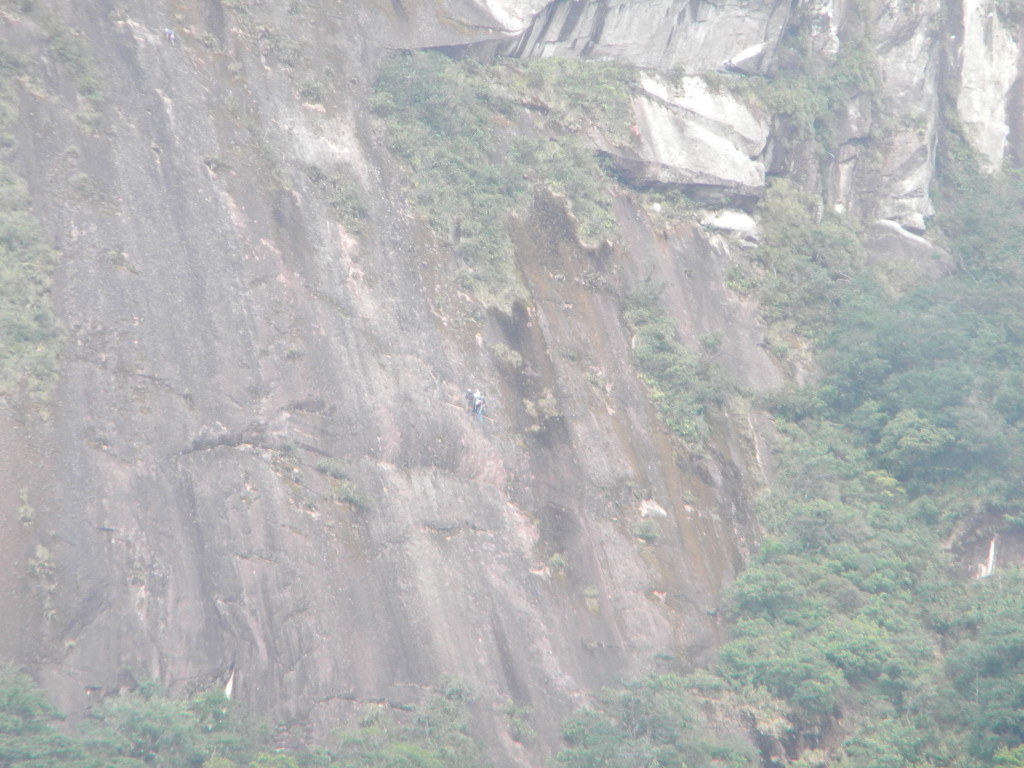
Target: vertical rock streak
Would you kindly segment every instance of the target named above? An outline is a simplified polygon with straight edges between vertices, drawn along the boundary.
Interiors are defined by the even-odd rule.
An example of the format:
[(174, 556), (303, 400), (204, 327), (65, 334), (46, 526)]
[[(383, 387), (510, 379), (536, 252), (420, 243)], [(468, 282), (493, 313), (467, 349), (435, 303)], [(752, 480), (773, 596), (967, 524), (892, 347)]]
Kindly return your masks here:
[[(62, 6), (43, 16), (7, 17), (0, 35), (31, 64), (19, 91), (16, 157), (41, 220), (64, 257), (53, 295), (68, 342), (51, 421), (9, 430), (12, 458), (0, 465), (6, 487), (30, 486), (38, 527), (28, 532), (5, 510), (20, 550), (44, 541), (56, 583), (37, 582), (47, 613), (0, 639), (8, 655), (37, 669), (64, 708), (79, 713), (97, 689), (110, 694), (151, 676), (182, 692), (218, 682), (245, 707), (325, 731), (372, 699), (407, 705), (444, 674), (466, 677), (492, 705), (491, 728), (502, 729), (499, 703), (509, 698), (532, 711), (542, 752), (557, 742), (559, 719), (601, 685), (658, 668), (670, 653), (684, 666), (706, 661), (717, 642), (720, 595), (758, 538), (748, 499), (766, 472), (766, 418), (752, 411), (719, 418), (703, 451), (685, 451), (667, 434), (630, 359), (633, 340), (622, 321), (622, 295), (657, 287), (684, 344), (724, 337), (722, 366), (748, 391), (772, 392), (789, 376), (765, 351), (755, 308), (726, 287), (732, 255), (757, 235), (750, 215), (770, 172), (800, 165), (756, 108), (693, 79), (674, 92), (651, 75), (634, 99), (637, 141), (627, 148), (595, 133), (594, 142), (634, 187), (681, 188), (725, 211), (698, 223), (666, 225), (628, 194), (613, 200), (620, 244), (581, 245), (564, 200), (541, 195), (509, 224), (528, 297), (509, 312), (489, 311), (459, 287), (457, 261), (408, 207), (403, 178), (366, 116), (376, 58), (387, 49), (462, 45), (499, 35), (485, 20), (514, 24), (539, 11), (512, 45), (515, 55), (608, 58), (665, 71), (773, 73), (790, 3), (612, 2), (386, 4), (366, 1), (321, 14), (299, 2), (295, 13), (254, 3), (161, 3), (130, 11)], [(915, 10), (883, 5), (875, 31), (883, 98), (898, 118), (884, 145), (880, 177), (861, 175), (874, 112), (851, 105), (839, 150), (811, 180), (836, 207), (890, 221), (878, 241), (924, 231), (940, 101), (938, 58), (954, 49), (928, 27), (938, 5), (924, 2)], [(1019, 77), (1019, 45), (984, 0), (963, 3), (955, 101), (969, 138), (996, 169), (1007, 155), (1008, 102)], [(79, 69), (58, 61), (51, 23), (66, 25), (91, 53)], [(467, 386), (486, 392), (490, 419), (479, 425), (461, 407)], [(818, 10), (829, 39), (842, 37), (842, 8), (828, 4)], [(16, 582), (25, 563), (11, 557), (4, 578)], [(13, 596), (3, 606), (23, 616), (25, 596)], [(82, 95), (88, 77), (102, 85), (93, 101)], [(178, 46), (161, 37), (174, 18)], [(16, 407), (8, 402), (2, 423), (17, 423)]]

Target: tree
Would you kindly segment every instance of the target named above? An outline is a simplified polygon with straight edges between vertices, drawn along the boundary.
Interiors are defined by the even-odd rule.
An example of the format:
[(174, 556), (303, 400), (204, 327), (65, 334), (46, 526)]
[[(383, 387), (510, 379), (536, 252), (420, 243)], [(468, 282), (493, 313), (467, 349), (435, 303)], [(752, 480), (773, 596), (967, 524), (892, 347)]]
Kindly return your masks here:
[(568, 720), (562, 733), (567, 745), (556, 757), (557, 763), (565, 768), (701, 768), (705, 766), (732, 766), (742, 768), (751, 764), (752, 755), (713, 736), (710, 727), (702, 721), (690, 690), (682, 678), (669, 674), (638, 679), (618, 688), (601, 690), (593, 709), (583, 709)]
[(900, 411), (883, 429), (877, 448), (881, 465), (901, 479), (932, 474), (936, 471), (936, 459), (954, 443), (954, 436), (949, 430), (939, 427), (915, 409)]
[(1020, 745), (1012, 748), (1005, 747), (1001, 748), (994, 753), (993, 764), (994, 768), (1024, 768), (1024, 745)]
[(295, 757), (287, 754), (279, 753), (271, 754), (265, 753), (261, 753), (250, 764), (250, 768), (300, 768)]
[(38, 686), (26, 674), (8, 669), (0, 674), (0, 764), (6, 768), (57, 768), (86, 767), (92, 764), (78, 743), (57, 731), (52, 723), (62, 718), (59, 712), (46, 702)]

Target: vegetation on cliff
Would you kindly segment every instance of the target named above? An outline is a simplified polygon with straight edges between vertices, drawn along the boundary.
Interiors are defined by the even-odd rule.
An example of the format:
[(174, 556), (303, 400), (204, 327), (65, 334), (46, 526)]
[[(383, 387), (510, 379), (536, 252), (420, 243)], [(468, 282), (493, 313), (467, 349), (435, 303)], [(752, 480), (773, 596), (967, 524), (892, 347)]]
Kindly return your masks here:
[[(952, 572), (942, 546), (955, 524), (984, 509), (1013, 518), (1019, 481), (1000, 482), (1020, 463), (1012, 381), (1019, 375), (1012, 311), (1021, 298), (1000, 281), (980, 288), (981, 264), (992, 266), (994, 247), (1012, 254), (1014, 230), (979, 245), (977, 220), (1017, 201), (991, 192), (999, 186), (980, 179), (969, 198), (950, 206), (946, 226), (958, 252), (971, 252), (978, 265), (897, 298), (865, 268), (856, 230), (837, 216), (821, 213), (817, 199), (785, 178), (770, 186), (762, 206), (763, 238), (753, 263), (733, 274), (735, 288), (757, 296), (776, 339), (799, 334), (815, 339), (826, 371), (823, 385), (798, 392), (774, 405), (783, 437), (780, 482), (759, 503), (771, 537), (735, 587), (730, 614), (733, 639), (723, 650), (718, 671), (725, 685), (694, 684), (694, 693), (708, 701), (758, 703), (744, 707), (759, 732), (793, 757), (812, 762), (828, 752), (850, 765), (989, 761), (998, 748), (1015, 746), (1011, 737), (985, 739), (983, 717), (949, 713), (936, 704), (955, 700), (964, 712), (970, 707), (944, 660), (988, 619), (967, 633), (950, 617), (978, 598), (971, 590)], [(681, 344), (655, 300), (635, 300), (624, 315), (634, 334), (634, 356), (669, 427), (685, 441), (697, 442), (703, 429), (702, 411), (720, 395), (701, 361)], [(763, 98), (776, 111), (827, 146), (834, 106), (871, 82), (870, 60), (854, 41), (822, 72), (795, 70), (767, 85)], [(594, 712), (576, 717), (565, 732), (571, 746), (562, 757), (604, 765), (629, 765), (638, 753), (626, 733), (580, 734), (581, 724), (601, 721)], [(988, 213), (971, 209), (987, 199)], [(1013, 267), (1005, 258), (995, 271)], [(1021, 607), (1003, 606), (1001, 616)], [(785, 357), (781, 341), (772, 349)]]
[(34, 214), (26, 184), (11, 170), (11, 157), (16, 144), (12, 133), (17, 116), (16, 103), (18, 90), (17, 81), (22, 75), (20, 62), (8, 53), (0, 52), (0, 212), (0, 346), (0, 396), (8, 398), (26, 395), (35, 403), (44, 403), (48, 397), (57, 377), (57, 352), (59, 337), (50, 296), (52, 273), (56, 264), (56, 253), (46, 242)]
[[(1017, 309), (1024, 304), (1019, 258), (1024, 231), (1024, 185), (1017, 178), (987, 179), (972, 169), (963, 147), (947, 154), (942, 226), (960, 266), (956, 273), (896, 296), (865, 266), (856, 230), (837, 216), (820, 215), (815, 198), (786, 179), (774, 180), (762, 203), (763, 236), (752, 261), (732, 274), (734, 289), (757, 297), (777, 340), (801, 332), (815, 340), (823, 373), (820, 382), (771, 403), (781, 434), (778, 481), (757, 502), (769, 536), (732, 591), (727, 619), (731, 637), (711, 672), (626, 681), (568, 719), (557, 763), (571, 768), (738, 766), (777, 761), (855, 766), (1015, 765), (1024, 739), (1024, 705), (1017, 698), (1024, 676), (1024, 591), (1014, 571), (971, 582), (955, 569), (943, 542), (984, 515), (987, 535), (1024, 525), (1021, 469), (1024, 463), (1024, 332)], [(462, 267), (462, 284), (494, 307), (524, 296), (506, 225), (541, 187), (564, 194), (585, 241), (613, 237), (605, 176), (595, 156), (574, 137), (584, 123), (599, 123), (610, 133), (624, 129), (630, 75), (615, 67), (594, 70), (590, 89), (578, 89), (579, 63), (514, 64), (490, 69), (428, 53), (393, 57), (378, 82), (374, 105), (387, 141), (407, 173), (406, 189), (443, 248), (451, 248)], [(172, 703), (150, 692), (110, 702), (88, 732), (62, 736), (48, 723), (56, 713), (37, 705), (28, 727), (15, 721), (12, 739), (37, 739), (40, 761), (65, 750), (61, 759), (191, 763), (223, 768), (233, 765), (412, 766), (479, 765), (484, 762), (469, 725), (471, 698), (460, 686), (444, 686), (417, 712), (368, 709), (362, 725), (315, 752), (272, 751), (268, 735), (232, 724), (221, 701), (222, 719), (208, 724), (198, 712), (214, 699)], [(624, 317), (634, 336), (634, 360), (669, 428), (693, 447), (704, 439), (704, 410), (718, 401), (724, 387), (708, 360), (682, 346), (655, 295), (625, 301)], [(758, 737), (761, 755), (721, 734), (730, 720), (745, 723)], [(162, 738), (145, 740), (147, 718), (164, 719)], [(521, 716), (510, 732), (530, 738)]]
[[(734, 288), (759, 298), (776, 355), (786, 357), (785, 338), (800, 334), (814, 340), (824, 374), (819, 384), (795, 392), (772, 405), (782, 436), (778, 482), (758, 502), (769, 537), (733, 590), (729, 613), (731, 640), (721, 651), (716, 684), (705, 678), (680, 683), (707, 706), (744, 711), (763, 741), (762, 760), (793, 759), (807, 765), (826, 760), (849, 766), (1007, 765), (1024, 738), (1024, 707), (1013, 695), (1020, 674), (1015, 627), (1024, 617), (1017, 574), (1008, 571), (977, 582), (954, 568), (945, 541), (986, 519), (978, 536), (1010, 531), (1024, 523), (1022, 401), (1024, 332), (1017, 309), (1024, 304), (1019, 255), (1024, 244), (1023, 187), (1017, 177), (985, 178), (971, 164), (969, 151), (947, 135), (939, 223), (959, 264), (955, 273), (897, 296), (866, 266), (855, 226), (821, 210), (817, 199), (785, 178), (773, 181), (761, 206), (763, 237), (753, 261), (733, 273)], [(669, 427), (690, 444), (700, 440), (703, 411), (721, 392), (700, 359), (680, 344), (655, 300), (635, 300), (624, 315), (634, 333), (636, 362)], [(854, 40), (821, 73), (799, 68), (769, 84), (761, 98), (825, 147), (834, 106), (872, 82), (870, 58)], [(672, 764), (676, 757), (639, 747), (630, 728), (617, 729), (597, 710), (581, 713), (565, 727), (569, 746), (559, 759), (592, 765)], [(517, 184), (504, 199), (520, 204), (529, 187)], [(659, 717), (679, 723), (683, 717), (664, 702)], [(504, 101), (504, 120), (511, 125), (517, 106)], [(483, 113), (493, 123), (500, 112), (489, 103)], [(492, 101), (497, 92), (473, 80)]]
[(108, 699), (73, 730), (58, 728), (62, 715), (46, 702), (40, 689), (25, 675), (9, 670), (0, 675), (0, 765), (22, 768), (125, 768), (202, 766), (206, 768), (297, 768), (301, 766), (407, 768), (438, 768), (443, 765), (464, 768), (481, 765), (476, 747), (465, 733), (465, 707), (461, 688), (450, 686), (436, 690), (428, 702), (400, 725), (390, 721), (383, 706), (370, 706), (359, 731), (340, 734), (333, 744), (318, 750), (288, 750), (276, 742), (274, 730), (233, 715), (231, 702), (218, 691), (211, 691), (189, 700), (170, 699), (153, 684), (143, 684), (137, 691)]
[(477, 295), (485, 305), (507, 309), (526, 294), (514, 260), (514, 248), (507, 229), (509, 218), (521, 214), (535, 192), (543, 188), (565, 197), (577, 222), (579, 239), (592, 246), (615, 235), (607, 191), (610, 181), (580, 134), (580, 125), (598, 124), (618, 134), (628, 126), (630, 69), (608, 64), (589, 65), (561, 60), (486, 66), (469, 59), (456, 62), (435, 52), (399, 54), (386, 63), (377, 82), (374, 105), (389, 147), (405, 168), (408, 193), (436, 236), (439, 247), (451, 250), (459, 263), (461, 286)]
[[(453, 680), (441, 681), (417, 707), (390, 708), (382, 703), (365, 704), (358, 728), (340, 731), (315, 749), (290, 749), (280, 744), (273, 729), (233, 715), (231, 702), (218, 691), (209, 691), (190, 700), (171, 700), (152, 684), (144, 684), (135, 692), (108, 699), (74, 729), (58, 728), (62, 715), (46, 702), (40, 689), (25, 675), (8, 669), (0, 677), (0, 764), (13, 768), (172, 768), (424, 768), (484, 768), (489, 764), (469, 727), (473, 697), (470, 688)], [(555, 762), (567, 768), (592, 768), (660, 765), (669, 768), (741, 768), (750, 764), (752, 752), (738, 735), (726, 739), (715, 736), (680, 677), (665, 674), (600, 692), (595, 708), (581, 711), (565, 725), (566, 746)], [(516, 737), (528, 742), (532, 736), (521, 722)], [(512, 721), (522, 715), (510, 706), (506, 713)]]
[(701, 354), (693, 353), (677, 339), (675, 327), (670, 317), (658, 304), (656, 295), (639, 295), (631, 298), (624, 313), (625, 322), (633, 332), (633, 355), (641, 376), (647, 385), (652, 400), (657, 406), (665, 424), (672, 432), (692, 446), (702, 445), (707, 438), (709, 429), (704, 416), (709, 407), (720, 404), (725, 387), (720, 374), (713, 365), (712, 355), (717, 343), (715, 339), (706, 339)]
[[(1024, 613), (1020, 574), (1011, 569), (978, 581), (962, 566), (955, 569), (944, 542), (964, 538), (968, 530), (984, 542), (997, 535), (1015, 536), (1024, 520), (1024, 413), (1020, 395), (1024, 364), (1024, 332), (1018, 308), (1024, 304), (1019, 255), (1024, 245), (1024, 186), (1015, 174), (989, 179), (976, 172), (965, 153), (946, 152), (939, 221), (959, 266), (955, 273), (897, 296), (844, 251), (842, 271), (825, 272), (834, 250), (813, 245), (787, 253), (793, 275), (806, 268), (820, 272), (826, 302), (795, 302), (802, 325), (815, 331), (823, 373), (820, 385), (799, 390), (773, 406), (784, 441), (778, 481), (759, 502), (769, 535), (749, 568), (737, 579), (731, 602), (732, 640), (722, 649), (718, 672), (741, 692), (765, 691), (784, 704), (787, 726), (774, 732), (783, 752), (811, 763), (831, 755), (831, 764), (850, 766), (987, 766), (999, 757), (1006, 765), (1024, 738), (1024, 702), (1019, 701)], [(769, 233), (787, 219), (766, 220), (765, 246), (813, 241), (814, 226), (796, 226), (780, 240)], [(782, 301), (768, 297), (769, 316), (789, 303), (792, 282), (781, 281)], [(769, 194), (765, 216), (778, 206)]]
[[(757, 501), (769, 537), (733, 589), (727, 619), (730, 637), (712, 671), (644, 678), (596, 693), (592, 705), (569, 718), (557, 764), (566, 768), (745, 766), (754, 762), (875, 767), (1024, 765), (1024, 580), (1010, 569), (977, 581), (955, 568), (946, 544), (972, 529), (976, 537), (1019, 536), (1024, 522), (1024, 292), (1020, 255), (1024, 249), (1024, 182), (1014, 174), (994, 179), (979, 174), (953, 131), (946, 141), (939, 224), (958, 263), (955, 273), (897, 296), (864, 265), (856, 230), (791, 180), (774, 179), (761, 205), (762, 241), (750, 264), (734, 273), (733, 287), (758, 299), (778, 340), (800, 332), (815, 341), (822, 370), (821, 382), (770, 403), (781, 434), (778, 482)], [(395, 56), (384, 66), (373, 103), (382, 133), (404, 175), (405, 190), (442, 248), (455, 254), (461, 285), (488, 306), (505, 308), (525, 295), (507, 225), (542, 189), (563, 197), (584, 246), (615, 238), (608, 176), (582, 136), (592, 124), (614, 138), (627, 134), (631, 71), (610, 65), (560, 61), (512, 62), (493, 67), (419, 52)], [(326, 766), (400, 768), (483, 765), (484, 759), (471, 734), (472, 695), (461, 685), (439, 685), (418, 708), (400, 712), (369, 704), (360, 725), (312, 752), (281, 749), (271, 732), (237, 722), (218, 694), (174, 702), (148, 686), (99, 705), (79, 729), (58, 729), (59, 716), (26, 678), (12, 673), (0, 681), (0, 764), (15, 766)], [(38, 232), (24, 183), (0, 166), (0, 195), (6, 206), (0, 229), (0, 391), (44, 394), (55, 376), (57, 332), (48, 300), (55, 255)], [(650, 296), (623, 302), (623, 317), (634, 337), (634, 361), (669, 429), (694, 446), (708, 430), (703, 416), (723, 390), (708, 359), (682, 345), (665, 313)], [(865, 47), (848, 40), (829, 67), (794, 67), (766, 86), (763, 103), (827, 149), (837, 111), (853, 91), (872, 83)], [(357, 223), (367, 212), (348, 185), (310, 168), (307, 176), (340, 220)], [(316, 467), (353, 506), (360, 504), (344, 473), (325, 460)], [(757, 734), (761, 755), (721, 732), (736, 733), (734, 717)], [(521, 712), (509, 707), (509, 733), (525, 742), (531, 737)], [(788, 354), (782, 341), (770, 345), (780, 358)], [(12, 72), (18, 63), (4, 58), (0, 70)], [(81, 61), (66, 47), (65, 66)]]

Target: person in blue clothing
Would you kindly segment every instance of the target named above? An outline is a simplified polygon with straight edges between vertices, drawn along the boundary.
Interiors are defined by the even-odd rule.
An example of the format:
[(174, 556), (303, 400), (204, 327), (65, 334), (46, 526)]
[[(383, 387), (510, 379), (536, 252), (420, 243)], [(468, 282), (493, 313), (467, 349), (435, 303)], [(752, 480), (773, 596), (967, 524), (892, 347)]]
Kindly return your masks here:
[(483, 423), (486, 415), (486, 408), (485, 399), (478, 393), (476, 393), (473, 408), (473, 413), (476, 415), (478, 422)]

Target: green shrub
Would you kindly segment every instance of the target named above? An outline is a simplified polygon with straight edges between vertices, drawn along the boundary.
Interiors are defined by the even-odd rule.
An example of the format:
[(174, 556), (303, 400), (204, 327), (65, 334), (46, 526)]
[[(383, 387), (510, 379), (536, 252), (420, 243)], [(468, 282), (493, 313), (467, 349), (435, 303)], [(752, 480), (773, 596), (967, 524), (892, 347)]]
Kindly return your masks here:
[(769, 186), (761, 204), (762, 238), (756, 254), (759, 270), (756, 276), (733, 277), (745, 285), (754, 282), (764, 317), (770, 322), (785, 321), (792, 322), (803, 336), (814, 337), (833, 320), (836, 307), (845, 283), (860, 271), (862, 261), (861, 250), (855, 230), (832, 214), (819, 215), (817, 199), (787, 179), (775, 179)]
[(648, 768), (652, 766), (702, 768), (714, 766), (734, 766), (738, 768), (754, 765), (754, 755), (746, 748), (732, 745), (716, 736), (708, 727), (682, 679), (675, 675), (663, 675), (638, 679), (619, 688), (601, 690), (593, 709), (580, 710), (566, 722), (562, 732), (567, 746), (556, 755), (556, 763), (567, 768)]
[(783, 42), (791, 53), (784, 58), (789, 63), (772, 78), (764, 82), (760, 95), (771, 114), (785, 118), (805, 140), (815, 138), (827, 147), (833, 146), (835, 126), (845, 117), (847, 106), (853, 98), (862, 93), (873, 94), (877, 89), (876, 59), (871, 42), (862, 38), (850, 38), (842, 42), (834, 58), (823, 61), (807, 55), (808, 43), (802, 32), (784, 37)]
[(50, 292), (53, 270), (56, 264), (56, 254), (46, 244), (32, 213), (25, 185), (5, 167), (0, 166), (0, 198), (3, 202), (3, 211), (0, 215), (0, 394), (11, 396), (24, 387), (33, 400), (42, 403), (48, 399), (57, 377), (57, 357), (60, 335), (52, 312)]
[(87, 765), (82, 747), (73, 739), (60, 732), (54, 725), (62, 717), (43, 697), (41, 692), (32, 680), (22, 673), (9, 669), (0, 672), (0, 765), (16, 768), (57, 768), (64, 766), (76, 768)]
[(365, 196), (360, 183), (351, 170), (341, 169), (329, 173), (316, 166), (308, 166), (305, 170), (307, 177), (313, 186), (316, 195), (325, 202), (332, 216), (344, 225), (348, 231), (354, 234), (362, 234), (368, 215), (368, 210), (365, 203)]
[(316, 471), (326, 475), (337, 480), (347, 480), (349, 475), (349, 469), (345, 464), (334, 459), (328, 459), (326, 458), (319, 461), (315, 467)]
[(660, 535), (660, 528), (656, 521), (648, 519), (633, 522), (630, 526), (630, 534), (636, 538), (641, 540), (648, 544), (655, 543), (658, 539)]
[[(462, 287), (476, 294), (487, 305), (507, 309), (526, 294), (515, 260), (515, 250), (507, 229), (510, 218), (524, 211), (536, 192), (545, 188), (564, 196), (576, 222), (578, 239), (591, 248), (615, 235), (608, 187), (610, 183), (592, 150), (576, 137), (582, 122), (610, 127), (628, 119), (630, 71), (594, 62), (524, 64), (512, 62), (486, 67), (470, 59), (454, 62), (437, 53), (404, 53), (388, 59), (377, 81), (372, 105), (386, 130), (388, 147), (406, 168), (411, 199), (424, 216), (442, 246), (452, 249), (460, 264), (459, 278)], [(535, 98), (545, 99), (544, 118), (534, 118), (524, 104)], [(584, 79), (567, 75), (568, 69), (588, 75)], [(527, 83), (541, 84), (540, 91), (527, 91)]]
[(652, 399), (669, 429), (692, 445), (703, 444), (708, 430), (704, 415), (708, 407), (720, 403), (724, 395), (724, 385), (719, 380), (709, 356), (701, 356), (685, 347), (678, 339), (675, 328), (669, 315), (658, 307), (654, 296), (640, 295), (630, 299), (623, 317), (633, 333), (632, 348), (634, 359)]

